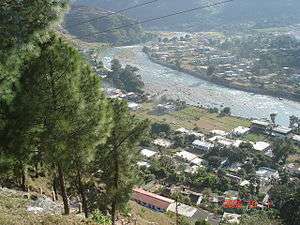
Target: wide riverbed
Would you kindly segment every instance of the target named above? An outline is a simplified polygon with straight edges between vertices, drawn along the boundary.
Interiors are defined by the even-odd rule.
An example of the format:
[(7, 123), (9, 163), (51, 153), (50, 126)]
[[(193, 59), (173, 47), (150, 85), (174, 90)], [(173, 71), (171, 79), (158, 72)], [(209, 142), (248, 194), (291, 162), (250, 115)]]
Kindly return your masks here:
[(103, 60), (105, 65), (109, 67), (111, 59), (115, 58), (120, 60), (122, 64), (129, 64), (137, 67), (141, 70), (139, 72), (145, 84), (145, 88), (147, 92), (152, 93), (163, 94), (169, 97), (177, 99), (178, 98), (185, 101), (189, 104), (196, 105), (202, 105), (206, 107), (218, 107), (227, 106), (231, 108), (233, 115), (249, 118), (269, 118), (270, 113), (274, 112), (278, 113), (277, 121), (279, 124), (288, 126), (289, 116), (294, 115), (300, 117), (300, 103), (288, 100), (281, 100), (277, 98), (268, 96), (249, 93), (219, 86), (184, 73), (173, 70), (157, 64), (150, 61), (146, 55), (142, 51), (142, 46), (134, 46), (132, 47), (124, 47), (108, 49), (103, 54)]

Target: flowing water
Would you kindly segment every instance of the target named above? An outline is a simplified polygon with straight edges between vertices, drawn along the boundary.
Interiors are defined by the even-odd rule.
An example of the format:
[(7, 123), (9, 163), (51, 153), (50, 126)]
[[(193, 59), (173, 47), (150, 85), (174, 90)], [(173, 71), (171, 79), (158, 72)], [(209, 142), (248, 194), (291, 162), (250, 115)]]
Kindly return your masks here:
[(183, 100), (192, 105), (201, 105), (207, 107), (230, 107), (233, 115), (249, 118), (269, 118), (270, 113), (278, 112), (277, 122), (282, 125), (288, 126), (289, 122), (289, 116), (294, 115), (300, 117), (300, 103), (298, 102), (262, 95), (249, 93), (220, 86), (194, 77), (188, 74), (176, 71), (152, 62), (148, 58), (142, 51), (142, 46), (132, 46), (130, 47), (122, 47), (109, 49), (103, 52), (103, 61), (106, 67), (110, 67), (110, 61), (114, 58), (119, 59), (123, 65), (127, 64), (138, 67), (140, 71), (139, 72), (145, 84), (146, 91), (153, 94), (163, 94), (171, 98)]

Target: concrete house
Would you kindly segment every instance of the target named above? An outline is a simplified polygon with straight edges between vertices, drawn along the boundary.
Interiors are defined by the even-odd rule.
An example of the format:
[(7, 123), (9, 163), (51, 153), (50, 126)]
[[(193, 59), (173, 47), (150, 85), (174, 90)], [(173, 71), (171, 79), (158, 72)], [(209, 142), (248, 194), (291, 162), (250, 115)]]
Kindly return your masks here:
[(267, 130), (271, 125), (271, 123), (267, 121), (257, 120), (253, 120), (251, 123), (251, 125), (250, 130), (254, 132), (260, 132), (264, 133), (268, 131)]
[(287, 127), (279, 126), (275, 127), (272, 130), (272, 135), (278, 138), (287, 138), (291, 135), (292, 131), (292, 129)]
[(198, 140), (194, 140), (192, 143), (193, 147), (196, 149), (202, 150), (207, 152), (208, 151), (212, 148), (214, 147), (214, 143), (213, 145), (212, 143), (200, 140), (196, 139)]
[(132, 199), (138, 203), (148, 208), (152, 209), (156, 211), (163, 212), (167, 211), (167, 210), (170, 205), (171, 204), (175, 202), (174, 200), (146, 191), (140, 188), (134, 188), (133, 191)]

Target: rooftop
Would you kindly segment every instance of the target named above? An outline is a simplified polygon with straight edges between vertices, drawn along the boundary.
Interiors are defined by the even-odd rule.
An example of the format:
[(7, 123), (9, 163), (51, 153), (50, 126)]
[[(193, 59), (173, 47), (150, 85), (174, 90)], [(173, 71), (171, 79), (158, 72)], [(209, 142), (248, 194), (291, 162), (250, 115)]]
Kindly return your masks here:
[(237, 127), (232, 130), (233, 135), (234, 134), (241, 135), (247, 133), (250, 129), (251, 128), (240, 126)]
[(142, 149), (141, 152), (142, 155), (148, 158), (149, 158), (157, 154), (157, 152), (147, 149)]
[(295, 135), (291, 138), (295, 141), (300, 142), (300, 135)]
[(266, 142), (255, 142), (257, 143), (253, 144), (253, 148), (256, 150), (261, 151), (263, 151), (269, 148), (270, 146), (270, 144)]
[(150, 166), (151, 165), (147, 162), (143, 161), (139, 161), (138, 163), (137, 161), (137, 165), (140, 167), (144, 167), (149, 168)]
[(258, 120), (254, 120), (253, 119), (252, 124), (255, 124), (267, 127), (268, 126), (271, 124), (267, 121)]
[(209, 132), (213, 134), (215, 135), (224, 136), (228, 135), (227, 134), (225, 131), (221, 130), (213, 130)]
[(204, 141), (198, 140), (194, 140), (192, 144), (195, 146), (209, 148), (211, 148), (215, 146), (211, 143)]
[(288, 134), (293, 131), (291, 130), (293, 129), (286, 127), (280, 126), (276, 126), (278, 127), (275, 127), (272, 129), (273, 131), (274, 132), (282, 134)]
[[(194, 216), (197, 211), (197, 209), (188, 205), (180, 203), (178, 203), (178, 208), (177, 206), (178, 214), (189, 218), (190, 218)], [(167, 207), (167, 211), (172, 211), (170, 212), (176, 213), (176, 203), (174, 202), (175, 203), (170, 204), (168, 208)]]
[(270, 168), (265, 167), (261, 167), (256, 171), (256, 175), (262, 178), (264, 178), (269, 179), (273, 177), (275, 178), (279, 178), (279, 174), (278, 171), (274, 170)]
[(182, 128), (177, 129), (176, 131), (182, 133), (189, 135), (193, 135), (197, 137), (204, 137), (205, 135), (201, 133), (200, 133), (190, 130), (187, 129), (182, 127)]
[(176, 156), (180, 157), (189, 162), (196, 165), (200, 165), (202, 164), (204, 160), (200, 158), (196, 155), (187, 151), (181, 151), (176, 153)]
[(155, 139), (153, 142), (154, 144), (159, 146), (167, 148), (171, 147), (172, 144), (171, 141), (170, 141), (166, 139), (158, 138), (159, 139)]
[(176, 202), (172, 199), (171, 199), (155, 194), (144, 190), (140, 188), (134, 188), (133, 191), (133, 199), (139, 201), (141, 201), (145, 203), (153, 205), (160, 208), (164, 209), (168, 208), (168, 207), (171, 203)]
[(241, 215), (237, 214), (229, 213), (224, 212), (222, 219), (223, 222), (230, 223), (234, 223), (239, 224)]

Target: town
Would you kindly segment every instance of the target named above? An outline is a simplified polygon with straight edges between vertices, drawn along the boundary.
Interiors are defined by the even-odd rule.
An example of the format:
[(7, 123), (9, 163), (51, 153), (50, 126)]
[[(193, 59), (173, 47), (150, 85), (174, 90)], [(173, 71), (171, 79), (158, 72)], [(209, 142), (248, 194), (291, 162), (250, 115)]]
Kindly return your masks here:
[(0, 225), (292, 225), (300, 225), (300, 0), (251, 0), (246, 1), (228, 0), (205, 1), (201, 0), (121, 0), (3, 0), (0, 7)]
[[(299, 120), (296, 116), (290, 118), (290, 127), (286, 127), (276, 124), (276, 114), (270, 115), (270, 119), (264, 119), (248, 120), (236, 118), (229, 126), (220, 125), (217, 120), (222, 120), (235, 117), (223, 112), (214, 112), (196, 107), (189, 106), (182, 102), (154, 96), (141, 97), (134, 93), (127, 93), (119, 89), (107, 88), (109, 98), (118, 98), (126, 100), (133, 114), (142, 118), (148, 118), (152, 121), (150, 136), (140, 147), (141, 158), (138, 163), (142, 179), (141, 185), (133, 190), (133, 200), (142, 205), (158, 212), (173, 212), (185, 217), (190, 221), (207, 220), (210, 224), (231, 223), (238, 223), (242, 209), (250, 210), (252, 209), (269, 210), (277, 201), (272, 197), (273, 187), (282, 181), (284, 173), (291, 181), (300, 175), (300, 145)], [(215, 119), (201, 124), (214, 123), (212, 127), (197, 125), (197, 120), (201, 120), (204, 112), (208, 115), (213, 115)], [(190, 110), (194, 118), (185, 118), (181, 116)], [(197, 119), (197, 111), (202, 113)]]
[(295, 57), (296, 52), (300, 45), (298, 41), (286, 34), (277, 32), (271, 33), (254, 33), (249, 34), (237, 35), (229, 35), (218, 33), (193, 33), (184, 35), (168, 33), (161, 33), (158, 42), (152, 43), (144, 47), (144, 51), (149, 57), (153, 61), (177, 70), (182, 71), (218, 84), (237, 89), (251, 92), (270, 95), (281, 98), (288, 98), (299, 101), (299, 84), (300, 79), (299, 70), (300, 66)]

